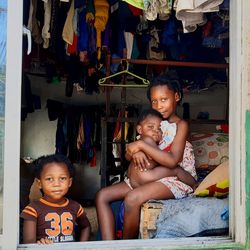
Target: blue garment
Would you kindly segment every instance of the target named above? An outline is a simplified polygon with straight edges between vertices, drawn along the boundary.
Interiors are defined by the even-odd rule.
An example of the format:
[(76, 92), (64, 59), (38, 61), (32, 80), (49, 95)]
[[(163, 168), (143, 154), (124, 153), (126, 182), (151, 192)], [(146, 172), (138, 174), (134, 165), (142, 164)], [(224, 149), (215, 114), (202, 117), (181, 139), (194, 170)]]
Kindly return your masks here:
[(110, 0), (108, 1), (110, 5), (112, 5), (116, 4), (119, 0)]
[(229, 0), (224, 0), (222, 4), (219, 6), (220, 10), (229, 10)]
[[(117, 222), (120, 220), (121, 207), (123, 203), (122, 201), (115, 201), (117, 202), (113, 202), (112, 201), (111, 206), (115, 219), (115, 227), (116, 235), (116, 239), (121, 239), (120, 235), (122, 228), (121, 229), (121, 224), (118, 224), (121, 222)], [(100, 231), (98, 230), (96, 238), (96, 240), (102, 240), (101, 237)]]
[(228, 198), (223, 199), (219, 199), (214, 197), (188, 197), (183, 199), (177, 200), (172, 199), (157, 201), (163, 203), (162, 211), (160, 213), (156, 223), (157, 227), (157, 233), (152, 237), (159, 238), (188, 237), (202, 232), (210, 230), (223, 229), (228, 229), (229, 225), (227, 220), (221, 220), (221, 211), (223, 211), (223, 208), (228, 205)]
[(121, 202), (119, 210), (118, 222), (121, 229), (122, 228), (123, 230), (124, 218), (124, 202)]
[(88, 30), (86, 20), (86, 10), (84, 7), (79, 13), (78, 11), (79, 17), (79, 30), (78, 47), (78, 51), (87, 51), (88, 49), (89, 40), (88, 39)]
[(74, 8), (80, 8), (84, 6), (86, 6), (86, 0), (74, 0)]
[(177, 27), (176, 22), (177, 22), (174, 16), (171, 16), (165, 23), (162, 34), (160, 41), (161, 39), (161, 44), (165, 46), (171, 46), (177, 43), (178, 42), (177, 31)]
[(224, 220), (229, 220), (229, 207), (227, 204), (224, 208), (223, 212), (221, 214), (221, 219)]

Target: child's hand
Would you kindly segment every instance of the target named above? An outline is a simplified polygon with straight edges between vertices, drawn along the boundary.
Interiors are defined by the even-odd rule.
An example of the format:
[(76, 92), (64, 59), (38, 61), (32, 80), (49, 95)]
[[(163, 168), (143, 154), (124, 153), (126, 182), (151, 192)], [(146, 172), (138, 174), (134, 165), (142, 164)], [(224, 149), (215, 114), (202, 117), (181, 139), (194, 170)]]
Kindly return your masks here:
[(132, 155), (140, 151), (139, 146), (139, 141), (135, 141), (135, 142), (130, 143), (126, 145), (126, 150), (129, 155)]
[(149, 165), (147, 166), (147, 170), (150, 170), (156, 167), (156, 162), (151, 159), (153, 158), (148, 158), (149, 162)]
[(41, 245), (44, 244), (52, 244), (53, 242), (53, 240), (46, 238), (41, 238), (41, 239), (37, 241), (37, 244)]
[(148, 171), (146, 170), (150, 169), (150, 163), (147, 157), (144, 153), (140, 151), (141, 152), (134, 153), (132, 156), (133, 161), (135, 168), (142, 172), (143, 171)]

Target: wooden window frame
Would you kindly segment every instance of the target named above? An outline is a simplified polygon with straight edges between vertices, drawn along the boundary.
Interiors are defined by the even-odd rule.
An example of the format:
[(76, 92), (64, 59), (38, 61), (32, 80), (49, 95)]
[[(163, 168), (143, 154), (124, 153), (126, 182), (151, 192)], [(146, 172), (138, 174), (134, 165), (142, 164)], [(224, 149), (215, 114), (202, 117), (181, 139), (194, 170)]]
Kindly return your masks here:
[[(229, 80), (229, 119), (230, 127), (229, 131), (230, 177), (230, 233), (228, 237), (206, 237), (173, 239), (169, 240), (165, 239), (111, 241), (76, 243), (64, 243), (63, 249), (85, 249), (90, 248), (94, 249), (109, 248), (138, 248), (142, 247), (153, 248), (162, 248), (169, 249), (174, 247), (179, 249), (183, 248), (187, 245), (193, 249), (199, 249), (201, 244), (214, 249), (223, 245), (232, 248), (246, 245), (246, 232), (248, 228), (246, 217), (246, 150), (245, 142), (246, 138), (245, 130), (246, 116), (246, 110), (249, 109), (248, 83), (250, 82), (250, 25), (250, 17), (249, 13), (250, 5), (250, 1), (240, 0), (242, 1), (230, 0), (230, 57)], [(3, 224), (3, 233), (0, 237), (0, 246), (4, 249), (38, 249), (37, 244), (23, 245), (19, 245), (19, 169), (20, 147), (20, 121), (21, 99), (21, 76), (22, 54), (22, 1), (16, 1), (8, 0), (7, 43), (6, 91), (5, 134), (4, 173)], [(62, 249), (62, 245), (55, 244), (48, 246), (48, 249)]]

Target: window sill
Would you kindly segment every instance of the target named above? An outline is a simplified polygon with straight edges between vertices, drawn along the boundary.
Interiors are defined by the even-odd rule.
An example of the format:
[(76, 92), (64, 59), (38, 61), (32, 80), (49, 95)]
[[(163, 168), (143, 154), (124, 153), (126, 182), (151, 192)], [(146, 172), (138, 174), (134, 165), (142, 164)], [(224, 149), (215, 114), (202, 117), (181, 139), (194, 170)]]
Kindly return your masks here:
[(127, 249), (193, 249), (210, 249), (244, 249), (244, 247), (237, 243), (233, 242), (233, 240), (228, 237), (198, 237), (196, 238), (186, 238), (164, 239), (135, 240), (99, 241), (80, 242), (72, 243), (59, 243), (51, 245), (47, 245), (43, 246), (35, 244), (25, 244), (19, 245), (17, 249), (19, 250), (30, 249), (28, 250), (35, 249), (71, 249), (77, 250), (80, 249)]

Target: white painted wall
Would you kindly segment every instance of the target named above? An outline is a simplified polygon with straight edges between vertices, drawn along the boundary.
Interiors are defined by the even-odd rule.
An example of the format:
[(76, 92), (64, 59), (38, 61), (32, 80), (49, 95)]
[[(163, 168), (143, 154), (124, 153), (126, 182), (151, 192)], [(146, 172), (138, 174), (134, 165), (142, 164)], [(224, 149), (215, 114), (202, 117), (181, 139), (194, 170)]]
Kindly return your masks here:
[(41, 110), (37, 110), (33, 113), (29, 113), (26, 119), (21, 124), (21, 157), (29, 156), (33, 158), (37, 158), (41, 155), (47, 154), (51, 154), (55, 152), (55, 136), (57, 121), (49, 121), (46, 107), (46, 103), (43, 102)]
[(185, 94), (184, 95), (183, 102), (188, 102), (190, 105), (190, 118), (192, 119), (196, 119), (199, 112), (205, 112), (205, 111), (209, 112), (209, 119), (222, 120), (226, 118), (227, 107), (228, 105), (227, 89), (225, 86), (221, 85), (216, 85), (206, 90), (199, 92), (198, 91)]

